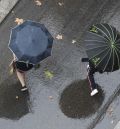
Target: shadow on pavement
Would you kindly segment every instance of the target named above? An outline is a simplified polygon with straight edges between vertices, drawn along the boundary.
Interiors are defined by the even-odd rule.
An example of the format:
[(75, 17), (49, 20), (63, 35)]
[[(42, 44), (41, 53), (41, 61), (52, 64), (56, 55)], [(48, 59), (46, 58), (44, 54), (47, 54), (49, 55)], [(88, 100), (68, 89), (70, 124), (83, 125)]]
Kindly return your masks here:
[(29, 98), (29, 94), (28, 92), (24, 93), (21, 92), (20, 89), (21, 86), (19, 82), (13, 83), (11, 79), (10, 78), (6, 80), (0, 84), (0, 116), (1, 118), (5, 118), (15, 120), (21, 119), (20, 118), (28, 113), (29, 113), (29, 107), (28, 102)]
[(90, 95), (90, 90), (89, 86), (88, 81), (86, 78), (85, 80), (77, 81), (74, 82), (68, 86), (67, 87), (63, 92), (61, 96), (59, 104), (62, 111), (66, 116), (73, 118), (85, 118), (90, 116), (96, 112), (100, 107), (101, 106), (104, 99), (104, 95), (103, 91), (100, 87), (100, 86), (96, 85), (98, 86), (99, 93), (92, 97)]

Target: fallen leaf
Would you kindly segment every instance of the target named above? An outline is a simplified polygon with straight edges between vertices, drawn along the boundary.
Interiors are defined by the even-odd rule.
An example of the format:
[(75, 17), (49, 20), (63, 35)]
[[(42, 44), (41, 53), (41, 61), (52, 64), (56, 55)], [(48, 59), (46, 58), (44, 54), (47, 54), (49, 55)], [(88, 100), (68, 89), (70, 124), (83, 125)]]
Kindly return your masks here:
[(107, 111), (107, 112), (110, 116), (113, 112), (113, 108), (111, 107), (109, 107)]
[(22, 24), (24, 21), (23, 19), (17, 18), (16, 17), (15, 21), (17, 24), (18, 25)]
[(76, 40), (72, 40), (73, 45), (75, 42), (76, 44)]
[(46, 70), (45, 73), (46, 78), (52, 79), (54, 77), (53, 73), (48, 70)]
[(14, 14), (14, 11), (11, 12)]
[(59, 34), (55, 37), (59, 40), (64, 38), (63, 37), (63, 36)]
[(60, 6), (63, 6), (65, 4), (62, 2), (58, 2), (59, 7)]
[(17, 99), (20, 97), (16, 96), (16, 100)]
[(49, 99), (53, 99), (53, 96), (49, 96)]
[(39, 1), (41, 0), (35, 0), (36, 5), (41, 6), (43, 4)]

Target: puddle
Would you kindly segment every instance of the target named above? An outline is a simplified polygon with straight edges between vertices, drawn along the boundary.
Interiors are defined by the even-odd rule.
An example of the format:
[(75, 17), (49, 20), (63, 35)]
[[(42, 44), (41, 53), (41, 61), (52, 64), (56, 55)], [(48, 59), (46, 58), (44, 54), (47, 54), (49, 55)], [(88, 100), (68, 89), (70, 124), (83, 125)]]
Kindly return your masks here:
[(61, 95), (60, 101), (59, 104), (62, 111), (66, 116), (73, 118), (85, 118), (90, 116), (94, 114), (100, 107), (101, 106), (104, 99), (104, 95), (103, 91), (100, 86), (96, 85), (98, 86), (99, 93), (92, 97), (90, 95), (90, 91), (91, 91), (89, 86), (88, 81), (87, 79), (84, 80), (76, 81), (71, 84), (65, 89), (64, 90), (62, 94)]
[(28, 92), (24, 93), (21, 92), (20, 89), (21, 86), (19, 82), (13, 83), (10, 78), (6, 80), (0, 84), (0, 116), (1, 118), (5, 118), (15, 120), (21, 119), (20, 118), (28, 113), (29, 113), (29, 107), (28, 102), (29, 98), (29, 94)]

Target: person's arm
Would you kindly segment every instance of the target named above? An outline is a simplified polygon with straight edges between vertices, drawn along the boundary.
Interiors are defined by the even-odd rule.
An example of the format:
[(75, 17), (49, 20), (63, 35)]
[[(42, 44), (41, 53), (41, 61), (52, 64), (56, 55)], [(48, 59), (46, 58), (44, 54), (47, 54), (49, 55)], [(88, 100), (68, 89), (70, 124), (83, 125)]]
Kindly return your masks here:
[(81, 61), (84, 62), (89, 62), (89, 58), (82, 58)]
[(16, 61), (16, 57), (14, 53), (13, 54), (13, 58), (9, 65), (9, 66), (13, 65), (13, 62)]
[(14, 53), (13, 54), (13, 59), (15, 62), (17, 58), (16, 57)]

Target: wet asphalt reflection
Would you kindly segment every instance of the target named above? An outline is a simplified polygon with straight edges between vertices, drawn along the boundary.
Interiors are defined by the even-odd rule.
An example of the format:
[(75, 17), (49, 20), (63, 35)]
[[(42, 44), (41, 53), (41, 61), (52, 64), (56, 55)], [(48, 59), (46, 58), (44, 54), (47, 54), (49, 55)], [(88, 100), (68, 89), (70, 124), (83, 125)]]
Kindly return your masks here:
[(14, 83), (10, 80), (12, 79), (10, 78), (4, 81), (0, 84), (0, 92), (1, 90), (0, 95), (0, 117), (3, 118), (15, 120), (21, 119), (20, 118), (28, 113), (29, 113), (29, 107), (28, 103), (29, 97), (29, 93), (27, 92), (22, 93), (20, 90), (20, 86), (19, 82)]
[(61, 96), (59, 104), (62, 111), (65, 115), (71, 118), (85, 118), (90, 116), (96, 112), (100, 107), (101, 106), (104, 99), (105, 94), (104, 93), (100, 86), (96, 85), (98, 86), (99, 93), (92, 97), (90, 95), (90, 88), (88, 82), (88, 80), (86, 79), (84, 80), (76, 81), (71, 84), (65, 89), (64, 90)]

